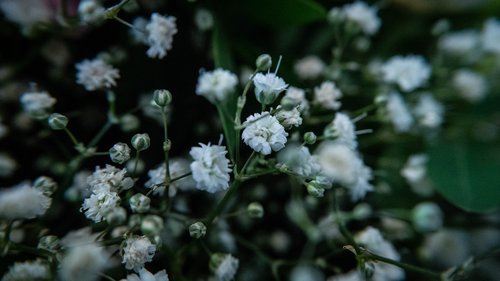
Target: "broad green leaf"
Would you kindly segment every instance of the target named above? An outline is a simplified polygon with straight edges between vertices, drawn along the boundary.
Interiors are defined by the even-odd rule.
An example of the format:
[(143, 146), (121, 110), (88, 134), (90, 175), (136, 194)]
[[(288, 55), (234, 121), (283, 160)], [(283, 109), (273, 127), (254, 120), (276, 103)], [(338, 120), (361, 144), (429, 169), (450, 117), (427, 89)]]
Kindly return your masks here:
[(231, 48), (230, 47), (229, 42), (225, 34), (217, 24), (213, 30), (212, 37), (212, 52), (214, 60), (215, 67), (230, 70), (234, 72), (235, 70), (234, 62), (232, 56)]
[(244, 2), (249, 13), (254, 19), (262, 23), (280, 27), (287, 26), (296, 26), (316, 21), (325, 19), (327, 13), (324, 7), (313, 0), (253, 0)]
[(457, 206), (468, 211), (477, 212), (486, 212), (494, 209), (500, 207), (500, 152), (499, 147), (477, 143), (462, 141), (452, 140), (450, 141), (441, 141), (429, 149), (429, 175), (434, 183), (436, 188), (444, 197)]

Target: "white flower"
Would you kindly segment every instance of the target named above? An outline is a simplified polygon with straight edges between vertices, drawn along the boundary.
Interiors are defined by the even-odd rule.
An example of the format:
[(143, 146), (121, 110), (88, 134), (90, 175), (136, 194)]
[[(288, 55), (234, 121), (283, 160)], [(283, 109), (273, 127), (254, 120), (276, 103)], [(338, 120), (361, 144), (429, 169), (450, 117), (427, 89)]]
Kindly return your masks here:
[[(384, 257), (390, 259), (398, 261), (400, 260), (400, 256), (392, 244), (383, 238), (379, 230), (372, 227), (368, 227), (362, 231), (355, 236), (355, 241), (363, 245), (367, 249), (372, 252), (376, 254)], [(403, 280), (405, 275), (402, 269), (394, 265), (383, 263), (374, 263), (374, 274), (371, 280), (380, 281), (396, 281)]]
[(194, 17), (194, 21), (198, 29), (202, 30), (203, 31), (209, 30), (213, 27), (214, 23), (214, 19), (212, 14), (209, 10), (205, 9), (198, 9), (195, 13)]
[(290, 274), (289, 281), (315, 281), (324, 280), (324, 276), (322, 271), (315, 266), (309, 265), (297, 265), (291, 270)]
[(76, 77), (77, 79), (76, 83), (83, 85), (87, 91), (92, 91), (101, 89), (106, 88), (110, 88), (116, 86), (116, 79), (120, 78), (119, 70), (108, 64), (99, 58), (94, 58), (96, 59), (90, 60), (86, 59), (81, 62), (76, 64), (77, 73)]
[(132, 24), (134, 27), (129, 30), (129, 33), (132, 38), (134, 42), (145, 44), (149, 43), (148, 42), (146, 27), (148, 23), (147, 19), (143, 17), (137, 17), (133, 20)]
[(302, 89), (294, 87), (289, 87), (286, 91), (284, 96), (283, 98), (289, 99), (289, 100), (298, 105), (298, 109), (301, 113), (306, 114), (309, 109), (309, 103), (305, 95), (305, 91)]
[(424, 59), (423, 57), (415, 55), (409, 55), (405, 56), (395, 56), (391, 58), (383, 65), (381, 69), (384, 81), (390, 83), (395, 83), (399, 85), (400, 89), (406, 92), (412, 91), (425, 85), (431, 74), (431, 68)]
[(439, 231), (426, 236), (423, 245), (419, 252), (425, 260), (441, 268), (449, 268), (465, 262), (471, 255), (471, 251), (470, 238), (464, 230), (443, 229), (439, 230)]
[(342, 92), (336, 87), (335, 83), (329, 81), (325, 81), (318, 87), (314, 87), (314, 98), (313, 103), (317, 105), (326, 109), (335, 110), (339, 109), (341, 105), (341, 101), (337, 101), (342, 97)]
[(423, 180), (427, 174), (426, 166), (428, 159), (427, 155), (423, 154), (416, 154), (410, 156), (407, 161), (405, 165), (401, 171), (401, 175), (410, 183), (416, 183)]
[(405, 132), (409, 131), (414, 121), (412, 116), (406, 104), (403, 99), (399, 93), (393, 92), (387, 98), (386, 109), (387, 113), (386, 117), (390, 120), (394, 127), (395, 131), (399, 133), (401, 132)]
[(368, 6), (366, 3), (359, 1), (349, 4), (342, 7), (342, 12), (346, 19), (357, 24), (365, 34), (369, 35), (373, 35), (379, 30), (381, 23), (380, 19), (377, 15), (377, 8)]
[(322, 74), (325, 69), (325, 64), (319, 57), (312, 55), (303, 58), (297, 61), (294, 66), (294, 70), (298, 77), (305, 80), (310, 79), (316, 79)]
[(47, 196), (40, 190), (36, 189), (25, 183), (21, 183), (13, 187), (0, 190), (0, 217), (8, 220), (23, 219), (31, 219), (43, 215), (51, 205), (51, 198)]
[(6, 154), (2, 153), (0, 153), (0, 177), (7, 177), (11, 176), (13, 172), (17, 169), (17, 163), (13, 158)]
[(80, 17), (81, 20), (86, 23), (91, 23), (99, 21), (104, 19), (105, 8), (102, 5), (102, 4), (95, 0), (84, 0), (79, 3), (78, 8), (78, 13)]
[(493, 18), (489, 18), (484, 24), (483, 29), (481, 35), (482, 46), (485, 51), (493, 53), (500, 56), (500, 21)]
[(167, 51), (172, 48), (173, 36), (177, 33), (176, 18), (172, 16), (163, 16), (156, 13), (152, 13), (150, 21), (145, 27), (148, 33), (148, 44), (150, 47), (147, 51), (147, 55), (152, 58), (162, 58), (167, 55)]
[(5, 16), (7, 18), (11, 21), (16, 23), (24, 27), (33, 27), (36, 23), (45, 22), (49, 22), (54, 16), (53, 8), (51, 8), (48, 2), (37, 0), (2, 0), (0, 3), (0, 8)]
[(268, 111), (261, 113), (256, 113), (253, 115), (249, 116), (243, 124), (246, 126), (242, 133), (242, 138), (245, 144), (249, 145), (254, 151), (267, 155), (274, 151), (278, 151), (284, 148), (288, 134), (283, 127), (275, 117), (270, 115)]
[(114, 210), (118, 205), (120, 201), (120, 198), (117, 193), (110, 190), (110, 186), (105, 184), (99, 184), (93, 187), (93, 192), (90, 197), (85, 199), (82, 205), (81, 211), (85, 211), (85, 214), (87, 218), (91, 219), (95, 222), (100, 222), (105, 219), (106, 215)]
[(156, 251), (156, 246), (152, 244), (148, 238), (144, 236), (141, 237), (135, 237), (129, 238), (125, 241), (126, 245), (123, 249), (123, 258), (122, 263), (126, 263), (125, 264), (126, 269), (134, 271), (140, 273), (140, 271), (144, 266), (145, 262), (151, 262)]
[(110, 255), (104, 249), (101, 245), (89, 242), (89, 243), (76, 246), (70, 247), (63, 257), (60, 264), (59, 277), (65, 281), (96, 281), (100, 278), (99, 274), (109, 266), (109, 259)]
[(281, 92), (285, 90), (288, 86), (283, 79), (277, 76), (273, 73), (261, 74), (263, 73), (258, 73), (254, 76), (253, 80), (255, 88), (255, 94), (258, 101), (262, 104), (267, 105), (273, 103)]
[(239, 260), (231, 255), (229, 254), (224, 254), (220, 261), (218, 261), (218, 265), (215, 269), (215, 280), (218, 281), (228, 281), (233, 280), (237, 272), (239, 265)]
[[(280, 110), (275, 116), (282, 126), (286, 127), (287, 128), (291, 128), (292, 126), (299, 127), (302, 123), (302, 118), (298, 109), (296, 108), (291, 109), (293, 110)], [(278, 106), (279, 110), (280, 106)]]
[(153, 275), (153, 274), (144, 268), (142, 268), (138, 271), (139, 275), (132, 273), (134, 274), (129, 274), (126, 279), (122, 279), (121, 281), (169, 281), (168, 275), (167, 274), (165, 270), (160, 271)]
[(39, 118), (42, 119), (47, 117), (52, 108), (56, 102), (56, 99), (49, 95), (47, 92), (43, 91), (44, 92), (26, 92), (20, 97), (20, 101), (23, 107), (23, 110), (31, 116), (35, 118)]
[(91, 190), (95, 190), (95, 188), (104, 185), (109, 186), (110, 190), (116, 192), (129, 189), (133, 186), (134, 180), (126, 175), (127, 171), (125, 168), (121, 170), (111, 165), (106, 165), (105, 168), (96, 167), (94, 173), (88, 177), (87, 182), (91, 188)]
[(327, 281), (362, 281), (364, 280), (364, 276), (362, 274), (359, 270), (352, 270), (352, 271), (342, 274), (333, 276), (327, 279)]
[(487, 82), (484, 76), (476, 72), (466, 69), (458, 69), (454, 74), (452, 79), (452, 83), (454, 88), (458, 93), (461, 97), (470, 102), (477, 102), (481, 100), (486, 96), (487, 90)]
[(231, 94), (235, 89), (238, 83), (237, 76), (229, 71), (219, 68), (212, 71), (206, 72), (202, 72), (198, 79), (198, 82), (196, 88), (196, 94), (203, 96), (212, 102), (220, 102), (225, 100), (229, 94)]
[[(154, 168), (148, 172), (149, 180), (143, 185), (147, 188), (154, 188), (153, 194), (163, 196), (165, 191), (165, 186), (162, 184), (165, 182), (166, 168), (164, 163), (160, 163), (155, 170)], [(190, 170), (190, 163), (186, 159), (178, 158), (176, 159), (170, 159), (169, 164), (170, 178), (175, 178), (187, 174)], [(191, 176), (180, 179), (174, 182), (170, 183), (169, 190), (169, 196), (172, 197), (175, 195), (178, 188), (185, 190), (189, 189), (195, 186), (195, 182)]]
[[(346, 114), (342, 113), (336, 113), (334, 120), (325, 129), (326, 132), (331, 131), (331, 136), (333, 136), (335, 142), (346, 146), (353, 150), (357, 148), (358, 143), (357, 142), (356, 132), (355, 129), (355, 125), (352, 121)], [(325, 133), (328, 134), (330, 137), (330, 133)]]
[(434, 129), (438, 127), (442, 124), (443, 120), (444, 109), (443, 105), (436, 100), (430, 93), (427, 93), (419, 95), (418, 102), (414, 109), (415, 116), (418, 120), (419, 124), (424, 127)]
[(312, 177), (318, 174), (321, 168), (316, 157), (311, 155), (309, 149), (305, 146), (292, 143), (288, 145), (282, 150), (278, 153), (277, 158), (278, 163), (284, 164), (289, 169), (295, 173), (304, 177)]
[(229, 182), (230, 178), (229, 173), (231, 170), (229, 167), (229, 161), (225, 156), (227, 152), (226, 147), (217, 145), (207, 145), (200, 143), (200, 147), (191, 147), (190, 154), (194, 161), (192, 162), (190, 166), (193, 178), (197, 183), (196, 187), (201, 190), (204, 190), (213, 193), (223, 190), (226, 190), (229, 186)]
[(473, 30), (462, 30), (464, 31), (459, 31), (445, 34), (441, 36), (438, 42), (438, 48), (444, 52), (455, 55), (465, 55), (471, 53), (476, 52), (479, 45), (479, 35), (477, 31)]
[(9, 267), (9, 271), (2, 277), (1, 281), (15, 281), (38, 280), (47, 280), (50, 275), (50, 271), (48, 265), (43, 263), (39, 260), (34, 260), (36, 261), (17, 262), (13, 265)]
[(87, 179), (91, 176), (91, 172), (84, 170), (85, 171), (81, 171), (77, 172), (73, 178), (73, 182), (71, 186), (66, 190), (64, 195), (66, 199), (70, 200), (71, 201), (78, 201), (84, 198), (85, 198), (89, 197), (92, 193), (90, 186), (87, 182)]
[(319, 146), (315, 153), (318, 157), (318, 161), (321, 166), (321, 172), (333, 181), (342, 185), (348, 189), (350, 193), (352, 201), (356, 201), (364, 197), (366, 193), (373, 190), (373, 186), (369, 182), (372, 178), (372, 173), (370, 168), (365, 165), (359, 155), (353, 150), (344, 145), (336, 143), (335, 141), (326, 141)]

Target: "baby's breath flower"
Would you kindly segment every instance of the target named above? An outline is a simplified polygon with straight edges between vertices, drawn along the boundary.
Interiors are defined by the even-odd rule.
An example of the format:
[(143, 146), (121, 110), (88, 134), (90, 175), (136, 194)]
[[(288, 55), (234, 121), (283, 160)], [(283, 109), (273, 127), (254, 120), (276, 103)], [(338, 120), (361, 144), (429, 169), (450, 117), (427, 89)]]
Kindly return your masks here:
[(99, 58), (94, 58), (96, 59), (90, 60), (86, 59), (81, 62), (76, 64), (77, 74), (77, 83), (83, 85), (87, 91), (93, 91), (116, 86), (116, 79), (120, 78), (119, 70), (114, 68), (103, 60)]
[(100, 222), (105, 219), (107, 215), (117, 207), (120, 201), (120, 198), (117, 193), (110, 190), (110, 186), (105, 184), (99, 184), (93, 188), (93, 192), (90, 197), (85, 199), (82, 205), (81, 211), (85, 211), (86, 217), (96, 222)]
[(355, 125), (352, 121), (346, 114), (342, 113), (336, 113), (334, 120), (325, 128), (325, 135), (329, 137), (334, 137), (335, 142), (346, 146), (352, 149), (356, 149), (358, 144), (357, 141), (356, 133), (355, 129)]
[(477, 31), (473, 30), (465, 30), (461, 31), (453, 32), (444, 34), (439, 38), (438, 45), (439, 49), (447, 54), (456, 55), (466, 55), (476, 51), (479, 44), (479, 35)]
[(249, 145), (254, 150), (265, 155), (269, 154), (273, 151), (278, 151), (284, 148), (288, 134), (283, 127), (275, 117), (270, 115), (268, 111), (261, 113), (256, 113), (248, 117), (243, 124), (246, 126), (242, 133), (242, 138), (245, 144)]
[(287, 145), (284, 149), (279, 152), (277, 156), (277, 162), (286, 165), (287, 169), (301, 176), (306, 177), (310, 177), (314, 176), (319, 173), (321, 169), (316, 156), (312, 156), (308, 148), (304, 146), (292, 143)]
[(125, 263), (125, 267), (129, 270), (133, 270), (139, 273), (143, 269), (146, 262), (151, 262), (156, 251), (156, 246), (152, 244), (148, 238), (144, 236), (140, 237), (139, 236), (128, 238), (125, 242), (125, 247), (123, 248), (122, 257), (123, 255), (122, 263)]
[(2, 277), (1, 281), (14, 281), (37, 280), (47, 280), (50, 276), (50, 272), (48, 264), (46, 264), (39, 260), (34, 260), (36, 261), (17, 262), (13, 265), (9, 267), (9, 271)]
[(298, 77), (305, 80), (310, 79), (315, 79), (319, 77), (324, 71), (326, 66), (324, 62), (320, 58), (316, 56), (311, 55), (303, 58), (297, 61), (294, 66), (294, 70)]
[(196, 88), (196, 94), (203, 96), (213, 103), (217, 102), (221, 102), (225, 100), (235, 89), (238, 83), (237, 76), (229, 71), (219, 68), (212, 71), (202, 72), (198, 79), (198, 82)]
[(341, 105), (341, 101), (337, 101), (342, 97), (342, 92), (336, 87), (335, 83), (328, 81), (324, 81), (319, 87), (315, 87), (314, 92), (314, 98), (313, 103), (317, 105), (326, 109), (335, 110), (339, 109)]
[(230, 177), (228, 173), (232, 170), (229, 167), (229, 161), (225, 156), (227, 152), (225, 146), (213, 145), (209, 144), (207, 145), (200, 143), (200, 147), (191, 147), (190, 154), (194, 161), (192, 162), (190, 166), (193, 178), (196, 182), (196, 186), (198, 189), (207, 191), (213, 193), (223, 190), (226, 190), (229, 186), (229, 181)]
[(443, 120), (444, 109), (443, 105), (436, 100), (430, 93), (426, 93), (419, 96), (418, 101), (414, 109), (415, 115), (419, 123), (423, 127), (433, 129), (438, 128), (442, 124)]
[(255, 94), (257, 99), (261, 104), (268, 105), (274, 102), (280, 93), (285, 90), (288, 86), (283, 79), (277, 76), (273, 73), (261, 74), (263, 73), (257, 73), (253, 79), (255, 87)]
[(127, 279), (123, 279), (120, 281), (169, 281), (168, 274), (167, 276), (166, 270), (164, 270), (160, 271), (153, 275), (153, 274), (144, 268), (142, 268), (138, 271), (139, 275), (135, 274), (135, 273), (127, 275)]
[(481, 41), (483, 49), (487, 52), (494, 53), (492, 54), (500, 55), (500, 20), (495, 19), (491, 18), (486, 20), (484, 24), (483, 29), (481, 33)]
[(284, 96), (282, 100), (286, 99), (288, 100), (296, 106), (298, 106), (298, 110), (303, 114), (307, 114), (307, 113), (309, 109), (309, 103), (307, 99), (306, 98), (305, 91), (302, 89), (294, 87), (289, 87), (286, 91)]
[(91, 23), (99, 21), (104, 19), (105, 8), (102, 5), (102, 4), (95, 0), (84, 0), (79, 3), (78, 9), (78, 13), (79, 15), (81, 20), (86, 23)]
[(399, 93), (393, 92), (387, 97), (386, 110), (387, 115), (385, 116), (393, 125), (396, 132), (400, 133), (409, 131), (414, 121), (413, 117), (410, 112), (404, 100)]
[(92, 190), (102, 185), (110, 186), (108, 187), (113, 191), (118, 192), (124, 190), (130, 189), (134, 183), (133, 179), (127, 176), (127, 169), (119, 169), (111, 165), (106, 165), (105, 168), (96, 167), (95, 171), (92, 175), (88, 177), (87, 182)]
[[(165, 184), (164, 186), (166, 172), (166, 168), (164, 163), (162, 163), (157, 166), (157, 168), (153, 169), (148, 172), (149, 180), (143, 185), (147, 188), (154, 188), (153, 194), (163, 196), (165, 191)], [(180, 158), (174, 158), (169, 161), (169, 167), (170, 177), (175, 178), (187, 174), (190, 170), (190, 163), (186, 159)], [(176, 194), (178, 188), (179, 189), (186, 190), (195, 186), (195, 184), (192, 177), (187, 177), (170, 183), (169, 190), (169, 196), (172, 197)]]
[(40, 190), (34, 188), (27, 183), (21, 183), (13, 187), (1, 190), (0, 193), (0, 217), (10, 220), (21, 219), (31, 219), (43, 215), (51, 205), (51, 198), (46, 195)]
[(409, 92), (425, 85), (431, 74), (431, 68), (422, 56), (413, 55), (401, 56), (398, 55), (391, 58), (382, 66), (381, 70), (383, 75), (383, 79), (385, 82), (398, 84), (401, 90), (405, 92)]
[(54, 105), (56, 103), (56, 99), (51, 96), (46, 91), (38, 92), (33, 91), (24, 93), (21, 97), (20, 101), (23, 107), (24, 111), (34, 118), (41, 119), (46, 118)]
[(487, 90), (487, 82), (484, 76), (476, 72), (466, 69), (459, 69), (453, 74), (452, 83), (455, 90), (456, 90), (460, 97), (470, 102), (477, 102), (481, 100), (486, 96)]
[(177, 33), (176, 18), (172, 16), (163, 16), (157, 13), (153, 13), (149, 22), (145, 27), (148, 34), (147, 38), (148, 44), (150, 47), (147, 51), (147, 55), (152, 58), (158, 58), (162, 59), (167, 55), (167, 51), (172, 48), (173, 36)]
[(290, 110), (280, 110), (275, 116), (280, 123), (281, 124), (286, 128), (290, 129), (292, 126), (299, 127), (302, 123), (302, 118), (298, 109), (294, 108)]
[(239, 264), (239, 260), (231, 255), (229, 254), (216, 253), (211, 256), (210, 261), (210, 267), (214, 272), (214, 276), (216, 281), (229, 281), (233, 280), (237, 272)]
[(89, 243), (83, 243), (80, 245), (69, 247), (68, 250), (63, 257), (60, 264), (59, 276), (61, 280), (70, 281), (97, 281), (99, 278), (99, 274), (109, 266), (109, 259), (110, 255), (106, 252), (102, 246), (91, 242)]
[(381, 23), (380, 19), (377, 15), (377, 8), (368, 6), (365, 2), (357, 1), (346, 5), (342, 7), (342, 13), (345, 18), (349, 21), (354, 23), (358, 25), (363, 32), (368, 35), (373, 35), (379, 30)]

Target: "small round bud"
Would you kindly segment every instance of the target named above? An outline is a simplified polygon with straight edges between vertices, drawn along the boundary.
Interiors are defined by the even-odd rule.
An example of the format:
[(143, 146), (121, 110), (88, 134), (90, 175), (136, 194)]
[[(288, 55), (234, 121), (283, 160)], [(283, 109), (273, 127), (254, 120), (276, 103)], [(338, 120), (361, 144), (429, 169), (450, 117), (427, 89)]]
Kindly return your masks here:
[(132, 137), (131, 143), (134, 148), (138, 151), (142, 151), (147, 149), (150, 145), (150, 138), (148, 134), (146, 133), (142, 133), (144, 134), (137, 134)]
[(106, 216), (106, 221), (111, 225), (120, 225), (127, 221), (127, 213), (125, 209), (121, 207), (117, 207), (119, 208), (115, 208), (109, 212)]
[(40, 239), (37, 246), (38, 249), (48, 250), (49, 251), (54, 252), (58, 250), (60, 246), (60, 241), (58, 237), (53, 235), (48, 235), (40, 238)]
[(150, 198), (142, 194), (138, 193), (138, 194), (133, 195), (129, 200), (130, 207), (133, 212), (142, 213), (144, 213), (148, 211), (150, 207)]
[(282, 173), (287, 173), (289, 170), (288, 166), (286, 164), (282, 163), (277, 163), (275, 167)]
[(119, 142), (120, 143), (116, 143), (109, 151), (109, 154), (112, 161), (119, 164), (123, 164), (126, 161), (130, 159), (130, 154), (131, 150), (127, 144)]
[(304, 135), (304, 142), (307, 144), (311, 145), (315, 143), (316, 143), (317, 139), (317, 136), (312, 132), (306, 132)]
[(357, 205), (356, 205), (352, 212), (352, 214), (355, 220), (356, 219), (361, 220), (369, 218), (373, 212), (373, 211), (370, 205), (366, 203), (361, 203)]
[(198, 239), (204, 237), (206, 233), (207, 228), (206, 227), (203, 223), (198, 221), (194, 223), (189, 226), (189, 232), (190, 236), (196, 239)]
[(289, 97), (285, 96), (281, 99), (280, 104), (284, 110), (289, 111), (293, 109), (294, 108), (300, 104), (295, 100)]
[(323, 197), (325, 189), (320, 186), (314, 182), (311, 182), (306, 185), (306, 186), (308, 194), (314, 197)]
[(40, 176), (34, 181), (33, 186), (37, 189), (41, 191), (46, 195), (50, 195), (49, 196), (53, 194), (57, 188), (57, 184), (52, 178), (44, 176)]
[(264, 214), (264, 210), (262, 205), (260, 203), (256, 202), (251, 202), (247, 207), (247, 211), (248, 215), (252, 218), (262, 218)]
[(256, 67), (258, 71), (266, 71), (271, 67), (272, 63), (272, 59), (270, 55), (266, 54), (261, 54), (256, 60)]
[(56, 130), (61, 130), (65, 129), (68, 123), (68, 118), (65, 116), (61, 114), (57, 113), (52, 113), (48, 118), (48, 124), (51, 129)]
[(385, 105), (383, 104), (387, 103), (388, 98), (387, 95), (377, 95), (374, 100), (374, 103), (378, 105)]
[(132, 214), (129, 218), (128, 223), (129, 224), (127, 224), (129, 228), (132, 228), (140, 226), (141, 222), (141, 216), (138, 214)]
[(168, 140), (164, 141), (163, 146), (163, 150), (166, 152), (171, 150), (171, 146), (172, 144), (170, 139), (166, 139)]
[(155, 104), (159, 106), (160, 107), (164, 107), (171, 103), (172, 99), (172, 95), (170, 91), (163, 89), (159, 89), (161, 90), (155, 90), (154, 93), (153, 99)]
[(443, 221), (443, 214), (441, 210), (438, 205), (432, 202), (424, 202), (415, 206), (412, 212), (412, 221), (414, 226), (417, 231), (422, 232), (430, 232), (435, 231), (442, 227)]
[(135, 115), (130, 114), (126, 114), (122, 116), (119, 121), (120, 127), (124, 132), (129, 132), (134, 131), (138, 129), (140, 125), (140, 121), (139, 120)]
[(164, 227), (164, 223), (162, 218), (156, 215), (147, 215), (142, 219), (141, 224), (141, 230), (145, 235), (150, 236), (155, 236), (159, 234)]

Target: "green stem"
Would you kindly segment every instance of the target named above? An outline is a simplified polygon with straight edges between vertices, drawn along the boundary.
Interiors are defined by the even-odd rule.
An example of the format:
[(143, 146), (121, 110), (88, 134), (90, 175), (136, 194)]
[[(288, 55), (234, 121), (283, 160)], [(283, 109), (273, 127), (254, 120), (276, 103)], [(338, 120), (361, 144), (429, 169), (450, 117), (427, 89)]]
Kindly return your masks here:
[(188, 173), (182, 175), (171, 179), (169, 182), (170, 183), (174, 182), (189, 176), (192, 175), (192, 172), (188, 172)]
[[(236, 166), (235, 157), (235, 147), (233, 147), (231, 142), (233, 138), (230, 135), (231, 131), (226, 121), (224, 120), (233, 120), (223, 108), (221, 105), (217, 104), (216, 103), (216, 107), (218, 111), (219, 118), (222, 124), (225, 138), (228, 145), (227, 146), (229, 152), (230, 158)], [(239, 141), (239, 138), (238, 140), (235, 141)]]
[(365, 257), (369, 259), (374, 260), (380, 261), (385, 263), (394, 265), (404, 269), (425, 275), (436, 280), (440, 280), (441, 275), (440, 273), (425, 269), (420, 267), (405, 263), (386, 258), (367, 251), (365, 251), (363, 255)]
[(216, 206), (210, 213), (206, 220), (206, 222), (207, 228), (211, 226), (211, 224), (215, 221), (216, 217), (220, 215), (224, 210), (232, 197), (236, 192), (241, 182), (239, 179), (235, 179), (232, 183), (228, 190), (224, 195), (223, 197)]
[(139, 150), (136, 150), (135, 162), (133, 172), (134, 173), (132, 173), (135, 177), (136, 173), (139, 160), (140, 152)]
[(105, 124), (100, 130), (89, 143), (88, 146), (88, 147), (92, 147), (96, 145), (108, 131), (112, 126), (113, 124), (109, 119)]
[(168, 129), (168, 124), (167, 115), (164, 109), (162, 107), (162, 115), (164, 131), (164, 142), (163, 144), (165, 168), (166, 171), (164, 183), (167, 185), (167, 195), (168, 193), (170, 178), (169, 157), (170, 146), (169, 148)]
[(133, 25), (122, 19), (117, 16), (114, 16), (113, 19), (116, 20), (121, 23), (130, 28), (134, 30), (137, 30), (137, 28), (133, 26)]
[(75, 146), (79, 144), (79, 143), (74, 135), (68, 128), (64, 128), (64, 130), (71, 140), (72, 142)]

